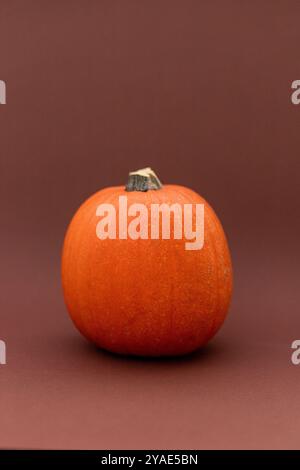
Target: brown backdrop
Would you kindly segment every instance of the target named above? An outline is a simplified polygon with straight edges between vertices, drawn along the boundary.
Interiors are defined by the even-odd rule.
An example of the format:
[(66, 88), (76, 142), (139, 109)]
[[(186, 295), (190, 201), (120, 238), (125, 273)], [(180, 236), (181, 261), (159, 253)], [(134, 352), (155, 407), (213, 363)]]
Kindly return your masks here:
[[(291, 104), (291, 82), (300, 78), (299, 50), (300, 34), (300, 4), (297, 0), (265, 1), (214, 0), (100, 1), (0, 0), (0, 79), (7, 83), (7, 104), (0, 106), (1, 208), (1, 288), (0, 339), (7, 341), (7, 366), (0, 366), (0, 447), (62, 448), (299, 448), (300, 414), (300, 367), (291, 365), (291, 341), (300, 338), (299, 296), (299, 190), (300, 108)], [(231, 246), (235, 276), (235, 290), (230, 315), (221, 332), (206, 350), (180, 360), (147, 361), (121, 358), (97, 351), (80, 337), (69, 320), (62, 299), (60, 283), (60, 252), (65, 229), (74, 211), (86, 197), (101, 187), (123, 184), (129, 170), (151, 165), (164, 182), (187, 185), (206, 197), (221, 218)]]

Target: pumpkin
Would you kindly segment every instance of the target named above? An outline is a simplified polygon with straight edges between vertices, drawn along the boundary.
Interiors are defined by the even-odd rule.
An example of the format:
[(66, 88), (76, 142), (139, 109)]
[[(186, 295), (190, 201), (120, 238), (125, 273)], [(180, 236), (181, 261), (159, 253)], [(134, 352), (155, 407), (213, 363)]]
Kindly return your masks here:
[[(188, 188), (176, 185), (163, 185), (151, 169), (147, 168), (130, 173), (127, 185), (102, 189), (85, 201), (75, 214), (69, 226), (65, 237), (62, 256), (62, 281), (65, 301), (71, 318), (78, 329), (86, 338), (102, 348), (120, 354), (147, 356), (169, 356), (189, 353), (206, 344), (217, 332), (225, 319), (229, 306), (232, 288), (232, 270), (229, 249), (221, 224), (212, 208), (200, 195)], [(169, 237), (151, 237), (153, 220), (143, 218), (147, 227), (138, 227), (142, 221), (133, 217), (130, 207), (146, 208), (151, 213), (152, 208), (162, 205), (184, 210), (188, 206), (203, 208), (204, 242), (201, 247), (186, 249), (187, 239), (175, 236), (175, 223), (179, 216), (172, 212), (169, 222)], [(120, 220), (121, 209), (117, 204), (125, 195), (128, 211), (125, 222)], [(109, 208), (113, 208), (116, 219), (108, 218)], [(196, 223), (195, 209), (192, 214), (192, 224)], [(137, 235), (129, 237), (129, 229)], [(135, 231), (129, 226), (134, 223)], [(108, 228), (112, 230), (110, 237)]]

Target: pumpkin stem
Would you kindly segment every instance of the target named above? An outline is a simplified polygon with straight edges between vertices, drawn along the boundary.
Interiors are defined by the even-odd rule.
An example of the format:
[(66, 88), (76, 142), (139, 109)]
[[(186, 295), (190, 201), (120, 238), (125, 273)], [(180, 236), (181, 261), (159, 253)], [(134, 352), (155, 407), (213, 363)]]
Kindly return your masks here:
[(162, 185), (159, 179), (155, 173), (151, 168), (147, 167), (130, 173), (129, 174), (127, 183), (124, 190), (131, 192), (132, 191), (140, 191), (145, 192), (149, 190), (157, 190), (162, 188)]

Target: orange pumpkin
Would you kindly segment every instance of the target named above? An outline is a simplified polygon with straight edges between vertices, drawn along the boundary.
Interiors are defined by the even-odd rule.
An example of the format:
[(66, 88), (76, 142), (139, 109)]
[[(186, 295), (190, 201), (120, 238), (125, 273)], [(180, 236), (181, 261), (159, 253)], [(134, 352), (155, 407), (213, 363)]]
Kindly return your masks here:
[[(84, 336), (101, 347), (116, 353), (146, 356), (162, 356), (186, 354), (202, 346), (212, 338), (223, 323), (228, 310), (232, 288), (232, 271), (229, 251), (222, 227), (214, 211), (204, 199), (192, 190), (176, 185), (162, 185), (152, 170), (146, 169), (130, 173), (127, 187), (112, 187), (101, 190), (92, 196), (78, 209), (69, 226), (64, 243), (62, 259), (62, 278), (65, 301), (72, 320)], [(97, 236), (97, 225), (105, 220), (99, 216), (99, 207), (114, 207), (117, 219), (112, 226), (118, 233), (120, 209), (118, 205), (120, 196), (126, 196), (128, 207), (134, 204), (143, 204), (150, 212), (153, 204), (177, 204), (177, 208), (187, 205), (198, 205), (204, 207), (204, 246), (200, 249), (186, 249), (186, 239), (175, 237), (175, 216), (170, 222), (170, 239), (138, 237), (132, 238), (124, 232), (113, 237)], [(127, 214), (127, 229), (135, 218)], [(195, 210), (192, 215), (192, 223), (196, 223)], [(150, 216), (147, 228), (151, 231)]]

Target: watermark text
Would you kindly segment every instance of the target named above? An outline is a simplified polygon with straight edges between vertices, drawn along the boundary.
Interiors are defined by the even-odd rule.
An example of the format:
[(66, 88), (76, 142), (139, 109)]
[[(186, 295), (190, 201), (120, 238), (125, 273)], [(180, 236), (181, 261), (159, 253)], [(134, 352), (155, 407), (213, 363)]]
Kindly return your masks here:
[(170, 205), (165, 203), (159, 204), (154, 203), (147, 206), (141, 203), (135, 203), (128, 206), (127, 196), (119, 196), (118, 205), (116, 208), (113, 204), (105, 203), (99, 205), (96, 210), (96, 216), (101, 217), (96, 227), (96, 235), (100, 240), (111, 239), (125, 239), (129, 238), (133, 240), (144, 239), (159, 239), (168, 240), (172, 238), (178, 240), (185, 239), (185, 250), (199, 250), (203, 248), (204, 244), (204, 204), (182, 204), (174, 203)]
[(5, 365), (6, 363), (6, 343), (2, 340), (0, 340), (0, 365)]
[(5, 103), (6, 105), (6, 83), (2, 80), (0, 80), (0, 104), (4, 105)]
[(291, 88), (294, 90), (291, 96), (291, 100), (294, 105), (299, 105), (300, 103), (300, 80), (296, 80), (292, 82)]
[(299, 365), (300, 363), (300, 340), (294, 340), (291, 346), (292, 349), (294, 350), (291, 356), (291, 362), (295, 365)]

